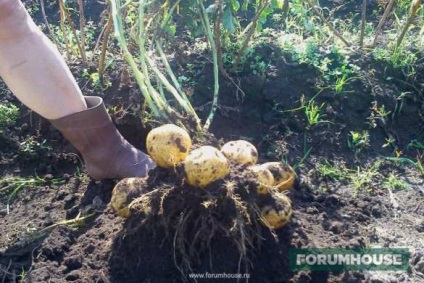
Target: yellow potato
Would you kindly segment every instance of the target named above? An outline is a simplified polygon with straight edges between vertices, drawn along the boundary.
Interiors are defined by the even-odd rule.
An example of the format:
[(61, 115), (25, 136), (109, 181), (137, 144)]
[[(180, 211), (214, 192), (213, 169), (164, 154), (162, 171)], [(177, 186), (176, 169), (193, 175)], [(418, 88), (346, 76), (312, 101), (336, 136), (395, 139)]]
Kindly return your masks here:
[(139, 197), (145, 193), (146, 187), (145, 178), (137, 178), (126, 178), (117, 183), (114, 188), (112, 192), (112, 196), (110, 202), (113, 209), (120, 217), (127, 218), (129, 214), (129, 210), (128, 206), (134, 199)]
[(228, 142), (221, 147), (221, 152), (228, 158), (233, 160), (237, 163), (243, 165), (253, 165), (257, 163), (258, 159), (258, 154), (257, 150), (254, 145), (247, 141), (243, 140), (237, 140)]
[(272, 197), (273, 195), (273, 202), (264, 206), (261, 210), (261, 223), (266, 226), (275, 229), (281, 228), (290, 221), (293, 212), (290, 199), (282, 192), (273, 192)]
[(189, 153), (192, 143), (191, 139), (187, 131), (173, 124), (167, 124), (156, 128), (149, 132), (146, 141), (147, 152), (159, 167), (168, 168), (174, 167), (178, 163), (184, 160)]
[(296, 174), (292, 167), (290, 165), (282, 163), (283, 162), (268, 162), (261, 165), (262, 166), (267, 169), (271, 172), (274, 178), (274, 186), (278, 188), (281, 191), (288, 190), (293, 187), (296, 178)]
[(255, 165), (248, 167), (248, 171), (252, 172), (255, 176), (257, 180), (258, 184), (257, 188), (259, 194), (266, 194), (268, 193), (270, 188), (274, 185), (274, 178), (272, 174), (269, 170), (264, 167), (260, 165)]
[(192, 151), (181, 164), (182, 164), (186, 180), (188, 184), (194, 186), (202, 188), (219, 179), (226, 177), (229, 173), (230, 168), (229, 163), (225, 156), (217, 149), (211, 146), (203, 146)]

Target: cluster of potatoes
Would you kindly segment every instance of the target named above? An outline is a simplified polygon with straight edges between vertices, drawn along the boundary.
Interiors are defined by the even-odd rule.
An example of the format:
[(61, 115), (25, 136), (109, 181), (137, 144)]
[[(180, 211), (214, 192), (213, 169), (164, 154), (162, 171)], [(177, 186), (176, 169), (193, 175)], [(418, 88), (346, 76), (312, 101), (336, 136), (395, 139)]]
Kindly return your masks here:
[[(177, 165), (183, 169), (185, 182), (192, 186), (204, 188), (213, 182), (226, 177), (230, 172), (230, 159), (238, 164), (246, 166), (246, 172), (251, 174), (256, 178), (258, 194), (263, 195), (271, 194), (275, 201), (274, 205), (266, 205), (261, 208), (261, 221), (264, 225), (276, 229), (282, 227), (290, 220), (292, 213), (291, 202), (284, 192), (293, 186), (296, 178), (294, 170), (289, 165), (278, 162), (270, 162), (258, 164), (258, 152), (254, 145), (244, 140), (229, 141), (220, 149), (205, 145), (191, 151), (192, 141), (186, 130), (173, 124), (167, 124), (156, 128), (149, 132), (146, 142), (147, 152), (160, 168), (175, 168)], [(119, 216), (128, 217), (128, 192), (135, 183), (133, 179), (129, 178), (118, 183), (113, 190), (111, 204)]]

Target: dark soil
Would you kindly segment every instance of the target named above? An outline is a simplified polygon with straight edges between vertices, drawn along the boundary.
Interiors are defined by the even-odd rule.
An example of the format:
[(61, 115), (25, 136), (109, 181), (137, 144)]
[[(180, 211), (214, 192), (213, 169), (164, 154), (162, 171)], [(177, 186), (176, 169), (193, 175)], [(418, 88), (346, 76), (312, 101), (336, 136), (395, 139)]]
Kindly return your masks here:
[[(258, 147), (260, 162), (285, 160), (295, 168), (299, 179), (289, 193), (294, 212), (292, 220), (274, 234), (265, 227), (259, 228), (263, 239), (261, 245), (248, 249), (249, 261), (239, 266), (239, 253), (230, 236), (217, 233), (207, 248), (199, 250), (193, 261), (193, 273), (248, 273), (252, 282), (424, 282), (424, 177), (410, 162), (395, 162), (386, 158), (396, 154), (411, 161), (424, 156), (424, 149), (410, 146), (412, 139), (424, 144), (424, 62), (414, 66), (418, 73), (412, 80), (399, 71), (358, 52), (355, 64), (361, 67), (361, 76), (348, 85), (345, 93), (336, 96), (331, 89), (325, 89), (315, 98), (317, 105), (325, 104), (322, 122), (309, 127), (303, 110), (298, 110), (303, 94), (307, 100), (314, 97), (323, 81), (312, 67), (294, 62), (289, 54), (282, 54), (278, 47), (270, 43), (258, 47), (256, 52), (269, 60), (269, 66), (262, 76), (243, 71), (238, 77), (245, 96), (241, 97), (231, 83), (222, 77), (218, 112), (210, 130), (212, 137), (205, 142), (216, 146), (230, 140), (247, 139)], [(42, 177), (41, 181), (32, 186), (24, 185), (7, 207), (10, 191), (0, 188), (1, 203), (0, 210), (0, 278), (2, 282), (31, 282), (181, 282), (184, 278), (175, 263), (172, 229), (166, 230), (160, 225), (140, 226), (134, 216), (125, 220), (115, 214), (109, 204), (113, 187), (120, 180), (93, 181), (85, 173), (76, 151), (48, 122), (19, 103), (2, 82), (0, 82), (0, 103), (12, 102), (21, 108), (19, 122), (0, 131), (0, 175), (2, 179)], [(330, 272), (290, 271), (289, 250), (294, 247), (370, 247), (408, 247), (412, 253), (408, 272), (368, 272), (358, 271)], [(145, 151), (145, 137), (152, 124), (144, 124), (138, 115), (141, 109), (140, 98), (135, 82), (124, 82), (121, 75), (124, 67), (118, 64), (106, 74), (111, 86), (105, 90), (93, 87), (89, 80), (81, 75), (83, 67), (79, 62), (69, 63), (85, 95), (102, 95), (118, 129), (134, 145)], [(199, 115), (204, 118), (208, 113), (213, 85), (211, 64), (196, 63), (199, 59), (194, 55), (184, 60), (193, 60), (196, 69), (195, 84), (192, 97)], [(322, 173), (318, 167), (327, 161), (337, 167), (365, 172), (381, 161), (373, 178), (356, 188), (351, 179), (339, 179)], [(178, 185), (173, 177), (157, 170), (150, 172), (149, 186), (164, 186), (174, 190)], [(348, 146), (351, 131), (369, 131), (369, 145), (356, 152)], [(374, 103), (396, 113), (385, 120), (375, 119), (375, 127), (370, 126)], [(382, 183), (392, 175), (407, 184), (406, 188), (389, 190)], [(78, 217), (90, 216), (80, 225), (52, 225)], [(52, 4), (49, 8), (49, 19), (55, 20), (57, 8)], [(98, 16), (102, 4), (96, 4), (91, 13)], [(408, 93), (398, 109), (400, 93)], [(384, 146), (389, 138), (395, 139), (394, 146)], [(33, 144), (32, 150), (23, 150), (25, 144)], [(348, 12), (345, 8), (339, 11), (345, 16)], [(34, 18), (42, 21), (39, 12)]]

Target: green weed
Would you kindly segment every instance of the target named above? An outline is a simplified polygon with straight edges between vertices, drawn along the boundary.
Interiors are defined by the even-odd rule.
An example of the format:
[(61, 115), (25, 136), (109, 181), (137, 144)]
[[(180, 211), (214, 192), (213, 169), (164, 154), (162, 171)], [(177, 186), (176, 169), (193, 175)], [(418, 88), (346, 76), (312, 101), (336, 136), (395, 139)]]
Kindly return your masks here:
[(15, 105), (11, 103), (6, 103), (4, 104), (0, 104), (0, 129), (6, 127), (16, 124), (17, 120), (20, 116), (20, 112), (18, 107)]
[(380, 106), (379, 107), (377, 101), (373, 101), (372, 103), (370, 116), (367, 118), (369, 123), (372, 128), (374, 128), (378, 125), (378, 121), (379, 122), (381, 126), (385, 127), (387, 124), (389, 116), (390, 113), (391, 115), (391, 111), (386, 110), (385, 106), (384, 105)]
[(313, 100), (315, 99), (310, 99), (304, 106), (304, 112), (307, 120), (308, 126), (307, 124), (307, 129), (309, 129), (315, 125), (321, 122), (324, 115), (322, 113), (322, 108), (323, 108), (325, 104), (323, 103), (319, 105)]
[(382, 163), (382, 160), (378, 160), (369, 167), (367, 168), (363, 168), (358, 166), (356, 170), (351, 171), (347, 176), (348, 179), (352, 185), (354, 191), (353, 196), (356, 198), (358, 194), (361, 190), (371, 191), (372, 187), (372, 182), (374, 178), (378, 175), (379, 175), (379, 171), (378, 171)]
[(382, 186), (383, 188), (391, 190), (402, 189), (409, 189), (410, 187), (410, 185), (404, 181), (402, 180), (397, 176), (392, 173), (390, 173), (390, 175), (383, 181)]
[(94, 88), (101, 88), (102, 86), (102, 81), (99, 73), (97, 72), (90, 72), (85, 68), (84, 68), (82, 73), (82, 77), (90, 80), (91, 84)]
[(31, 243), (38, 241), (43, 238), (55, 228), (59, 226), (66, 226), (72, 228), (79, 229), (85, 226), (86, 222), (95, 215), (93, 213), (83, 216), (79, 213), (75, 218), (71, 219), (62, 220), (50, 225), (40, 229), (28, 226), (24, 227), (15, 232), (21, 235), (19, 239), (13, 244), (16, 246), (26, 246)]
[(369, 132), (367, 131), (361, 131), (363, 132), (355, 131), (351, 131), (350, 134), (350, 138), (348, 138), (348, 144), (349, 148), (353, 150), (356, 157), (363, 149), (368, 147), (370, 142), (369, 137)]
[(38, 156), (41, 154), (52, 150), (52, 148), (48, 145), (46, 140), (44, 140), (40, 142), (35, 139), (32, 137), (28, 137), (27, 139), (20, 143), (19, 152), (19, 154), (25, 157), (29, 158), (33, 158)]
[(403, 46), (402, 46), (391, 49), (386, 47), (378, 47), (374, 49), (372, 53), (374, 57), (377, 61), (382, 61), (389, 64), (393, 69), (397, 70), (401, 70), (407, 77), (413, 77), (416, 73), (415, 66), (418, 59), (417, 55)]
[(424, 143), (421, 142), (415, 139), (414, 139), (410, 141), (407, 146), (407, 149), (411, 149), (411, 148), (413, 149), (424, 150)]
[(424, 176), (424, 161), (422, 155), (417, 155), (416, 160), (417, 161), (414, 161), (408, 158), (402, 157), (386, 157), (386, 160), (394, 162), (400, 164), (407, 164), (411, 165), (416, 168), (421, 175)]
[(9, 213), (10, 205), (16, 197), (20, 191), (26, 188), (35, 188), (38, 186), (43, 186), (47, 184), (60, 184), (64, 181), (62, 179), (58, 179), (46, 180), (38, 176), (33, 177), (29, 177), (25, 178), (21, 177), (13, 177), (5, 178), (0, 180), (0, 199), (6, 202), (6, 207), (7, 213)]
[(348, 169), (343, 166), (341, 167), (334, 164), (331, 164), (328, 160), (324, 160), (323, 164), (322, 162), (321, 162), (317, 164), (316, 169), (318, 173), (318, 174), (324, 178), (334, 181), (340, 181), (346, 179), (347, 174), (347, 170)]

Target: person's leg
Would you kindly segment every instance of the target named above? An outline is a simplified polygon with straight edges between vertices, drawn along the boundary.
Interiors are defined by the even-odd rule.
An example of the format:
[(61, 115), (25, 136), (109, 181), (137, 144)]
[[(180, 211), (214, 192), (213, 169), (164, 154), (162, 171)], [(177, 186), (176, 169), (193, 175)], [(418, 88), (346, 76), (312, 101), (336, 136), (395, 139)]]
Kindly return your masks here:
[(155, 166), (150, 157), (135, 148), (124, 139), (113, 124), (100, 97), (84, 97), (63, 58), (55, 47), (33, 22), (20, 0), (0, 0), (0, 75), (14, 94), (27, 106), (51, 122), (75, 147), (82, 155), (86, 165), (88, 173), (95, 179), (99, 179), (134, 177), (142, 177), (146, 175), (149, 169)]
[(64, 60), (56, 48), (38, 28), (29, 15), (20, 0), (0, 0), (0, 75), (17, 98), (23, 103), (42, 116), (48, 119), (56, 119), (80, 111), (85, 110), (87, 106), (79, 88)]

